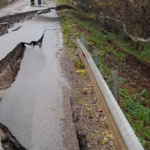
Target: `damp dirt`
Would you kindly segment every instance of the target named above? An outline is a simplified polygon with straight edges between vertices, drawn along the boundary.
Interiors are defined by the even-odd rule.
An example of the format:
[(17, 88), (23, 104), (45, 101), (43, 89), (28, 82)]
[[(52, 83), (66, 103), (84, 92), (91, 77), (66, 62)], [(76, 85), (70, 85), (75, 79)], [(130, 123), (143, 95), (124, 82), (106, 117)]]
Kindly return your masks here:
[[(84, 77), (82, 77), (76, 73), (77, 68), (74, 65), (74, 64), (71, 59), (68, 55), (68, 52), (65, 47), (63, 50), (63, 53), (61, 57), (61, 64), (60, 62), (63, 72), (64, 76), (66, 77), (70, 84), (71, 88), (70, 92), (71, 93), (67, 92), (67, 95), (69, 95), (70, 100), (66, 102), (65, 100), (64, 105), (65, 109), (68, 102), (71, 106), (72, 114), (72, 119), (74, 123), (73, 126), (75, 129), (77, 136), (79, 148), (81, 150), (116, 150), (115, 142), (111, 133), (101, 106), (97, 98), (95, 91), (89, 78), (87, 74), (86, 77), (86, 81), (84, 81)], [(76, 61), (80, 61), (80, 59), (78, 53), (77, 53), (73, 55)], [(71, 137), (71, 133), (68, 133), (68, 129), (66, 139), (70, 139)], [(66, 144), (69, 140), (65, 141)], [(77, 48), (75, 51), (77, 52)]]
[[(141, 93), (141, 92), (143, 89), (147, 89), (148, 95), (150, 95), (149, 88), (150, 90), (150, 64), (146, 62), (127, 52), (121, 47), (117, 45), (114, 41), (108, 41), (109, 44), (114, 47), (115, 51), (116, 49), (118, 53), (124, 53), (126, 57), (125, 60), (121, 60), (113, 55), (114, 54), (105, 55), (103, 56), (103, 60), (108, 67), (112, 69), (116, 66), (118, 67), (119, 75), (121, 77), (125, 78), (126, 80), (126, 81), (122, 86), (121, 84), (121, 88), (128, 87), (129, 87), (133, 88), (131, 89), (129, 89), (129, 93), (132, 94), (135, 92), (132, 89), (134, 89), (136, 89), (136, 92)], [(150, 108), (150, 104), (149, 101), (143, 103), (140, 99), (137, 99), (138, 102), (139, 100), (142, 105)]]

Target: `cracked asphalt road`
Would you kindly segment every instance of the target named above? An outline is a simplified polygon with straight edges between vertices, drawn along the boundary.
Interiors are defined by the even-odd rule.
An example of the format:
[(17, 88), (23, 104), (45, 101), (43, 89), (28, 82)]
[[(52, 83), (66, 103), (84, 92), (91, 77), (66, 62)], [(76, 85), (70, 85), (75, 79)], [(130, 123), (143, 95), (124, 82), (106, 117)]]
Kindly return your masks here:
[[(62, 74), (62, 71), (60, 65), (60, 57), (62, 52), (63, 44), (61, 28), (59, 21), (52, 21), (51, 18), (58, 17), (56, 12), (53, 10), (49, 13), (34, 17), (30, 20), (14, 25), (16, 26), (21, 25), (20, 29), (14, 32), (10, 28), (10, 32), (0, 37), (0, 61), (10, 52), (15, 48), (15, 46), (21, 42), (25, 42), (30, 43), (31, 41), (35, 41), (39, 40), (42, 36), (44, 34), (42, 49), (37, 46), (33, 47), (26, 45), (24, 57), (21, 63), (20, 69), (17, 76), (15, 81), (10, 88), (6, 90), (2, 98), (2, 101), (0, 105), (0, 122), (9, 128), (12, 133), (25, 148), (29, 150), (68, 150), (64, 145), (65, 124), (64, 120), (66, 119), (64, 112), (63, 101), (69, 99), (64, 99), (63, 87), (71, 90), (69, 84), (66, 79)], [(77, 139), (72, 137), (70, 140), (74, 140), (74, 147), (73, 149), (78, 150)], [(20, 5), (23, 6), (28, 2), (23, 0), (23, 4), (17, 3), (18, 7), (14, 5), (15, 8), (20, 8)], [(27, 6), (22, 9), (29, 12), (32, 8), (29, 6)], [(55, 4), (51, 1), (48, 6), (54, 6)], [(74, 135), (76, 138), (75, 131), (71, 131)]]
[[(44, 9), (48, 6), (52, 6), (56, 5), (52, 2), (47, 2), (46, 0), (42, 0), (42, 4), (43, 3), (40, 8), (38, 7), (31, 7), (30, 4), (30, 0), (21, 0), (17, 1), (17, 2), (7, 6), (1, 9), (0, 10), (0, 18), (8, 15), (12, 15), (17, 13), (30, 11), (33, 10), (37, 10)], [(37, 0), (35, 0), (35, 4), (39, 3), (37, 1)]]

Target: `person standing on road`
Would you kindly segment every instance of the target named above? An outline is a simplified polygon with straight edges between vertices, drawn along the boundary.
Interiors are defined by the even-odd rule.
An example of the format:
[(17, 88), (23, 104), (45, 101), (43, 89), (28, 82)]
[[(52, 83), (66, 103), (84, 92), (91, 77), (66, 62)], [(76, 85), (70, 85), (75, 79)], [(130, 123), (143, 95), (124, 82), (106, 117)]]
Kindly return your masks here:
[(31, 6), (35, 4), (34, 1), (35, 0), (31, 0), (31, 5), (30, 3)]
[[(35, 5), (35, 1), (33, 0), (31, 0), (31, 5), (30, 3), (31, 6)], [(38, 0), (38, 4), (41, 5), (41, 0)]]
[(38, 4), (41, 5), (41, 0), (38, 0)]

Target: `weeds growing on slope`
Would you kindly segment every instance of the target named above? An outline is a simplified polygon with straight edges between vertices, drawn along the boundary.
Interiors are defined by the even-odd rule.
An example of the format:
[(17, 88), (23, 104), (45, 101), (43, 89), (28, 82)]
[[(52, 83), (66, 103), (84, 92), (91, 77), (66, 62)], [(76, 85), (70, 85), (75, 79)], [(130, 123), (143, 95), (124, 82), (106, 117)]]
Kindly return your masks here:
[[(64, 41), (68, 48), (70, 56), (74, 53), (76, 53), (76, 40), (79, 35), (83, 34), (87, 40), (90, 53), (92, 53), (96, 46), (98, 50), (99, 58), (98, 67), (109, 86), (111, 89), (111, 72), (112, 66), (116, 63), (117, 65), (120, 64), (119, 81), (120, 89), (121, 107), (124, 113), (135, 132), (142, 144), (146, 148), (150, 148), (150, 93), (148, 92), (148, 88), (145, 88), (142, 84), (141, 86), (140, 81), (138, 85), (138, 79), (140, 78), (140, 74), (138, 70), (133, 70), (131, 69), (127, 70), (127, 73), (123, 73), (131, 66), (126, 65), (127, 54), (122, 51), (119, 51), (109, 44), (107, 40), (113, 40), (123, 49), (127, 52), (132, 54), (141, 59), (145, 61), (150, 62), (150, 54), (147, 46), (141, 51), (137, 51), (130, 48), (130, 43), (122, 40), (122, 37), (118, 37), (122, 35), (116, 35), (112, 32), (107, 32), (102, 28), (101, 28), (99, 23), (98, 23), (92, 18), (79, 12), (69, 11), (64, 10), (60, 12), (60, 16), (65, 16), (62, 22), (62, 26), (64, 37)], [(69, 3), (65, 0), (58, 4), (64, 4)], [(95, 138), (95, 135), (91, 135), (92, 138)], [(79, 64), (75, 62), (75, 66)], [(124, 71), (121, 69), (125, 67)], [(80, 99), (78, 102), (81, 103)]]

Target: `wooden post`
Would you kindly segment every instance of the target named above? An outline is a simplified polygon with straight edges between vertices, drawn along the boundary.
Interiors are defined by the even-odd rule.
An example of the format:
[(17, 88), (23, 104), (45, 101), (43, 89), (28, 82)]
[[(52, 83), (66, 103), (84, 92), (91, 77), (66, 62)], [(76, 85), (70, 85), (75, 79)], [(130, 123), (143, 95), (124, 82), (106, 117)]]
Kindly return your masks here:
[(98, 50), (96, 48), (93, 52), (94, 56), (94, 61), (97, 67), (98, 67)]
[(119, 106), (120, 104), (119, 93), (119, 89), (118, 76), (118, 69), (116, 66), (115, 69), (111, 71), (112, 77), (112, 92), (114, 96), (114, 97), (118, 103)]

